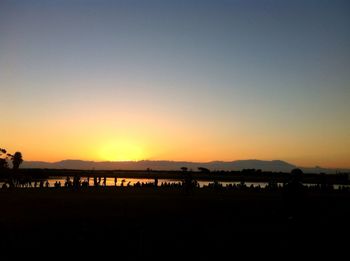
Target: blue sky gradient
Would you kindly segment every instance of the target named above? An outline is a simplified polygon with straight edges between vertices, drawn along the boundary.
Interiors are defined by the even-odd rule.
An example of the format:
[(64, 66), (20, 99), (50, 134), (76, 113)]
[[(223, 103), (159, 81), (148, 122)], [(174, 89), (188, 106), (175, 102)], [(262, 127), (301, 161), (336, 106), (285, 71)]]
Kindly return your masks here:
[[(1, 131), (7, 147), (19, 147), (33, 160), (41, 157), (34, 154), (24, 139), (39, 139), (40, 128), (58, 139), (64, 138), (48, 127), (71, 117), (71, 128), (80, 123), (85, 114), (90, 114), (92, 124), (99, 124), (105, 129), (122, 129), (129, 124), (130, 139), (152, 140), (157, 148), (151, 146), (145, 154), (146, 158), (197, 160), (236, 159), (240, 158), (285, 159), (302, 165), (350, 166), (347, 161), (350, 157), (350, 123), (349, 119), (350, 77), (350, 1), (162, 1), (32, 1), (5, 1), (0, 2), (0, 100), (4, 109), (1, 114), (4, 123)], [(152, 124), (162, 126), (165, 117), (170, 128), (164, 131), (164, 140), (147, 137), (136, 131), (139, 119), (136, 115), (142, 115), (143, 120), (157, 118)], [(67, 157), (93, 158), (93, 154), (55, 154), (55, 143), (50, 143), (51, 150), (43, 151), (42, 159), (56, 159)], [(191, 143), (193, 133), (204, 136), (197, 142), (213, 152), (202, 154), (196, 142)], [(189, 145), (172, 151), (173, 144), (166, 141), (173, 138)], [(14, 131), (27, 127), (28, 137)], [(193, 154), (181, 156), (180, 150), (192, 150)], [(122, 125), (110, 125), (114, 119)], [(169, 150), (161, 151), (161, 147), (169, 146)], [(185, 125), (181, 131), (174, 126)], [(189, 138), (182, 138), (188, 132)], [(67, 142), (67, 146), (76, 146)]]

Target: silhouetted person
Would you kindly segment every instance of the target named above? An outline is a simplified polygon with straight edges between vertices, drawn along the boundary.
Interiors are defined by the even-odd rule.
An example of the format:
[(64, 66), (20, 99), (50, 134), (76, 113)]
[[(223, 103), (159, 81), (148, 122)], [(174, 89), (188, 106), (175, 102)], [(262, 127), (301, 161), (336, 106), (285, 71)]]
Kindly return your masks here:
[(76, 175), (75, 175), (73, 179), (73, 188), (75, 189), (79, 189), (80, 187), (80, 176)]
[(103, 180), (103, 186), (106, 186), (107, 182), (107, 180), (106, 175)]
[(218, 190), (221, 186), (219, 182), (216, 180), (215, 179), (213, 185), (214, 189)]
[(117, 186), (117, 177), (115, 177), (114, 180), (114, 186)]
[(193, 189), (195, 185), (194, 184), (195, 182), (192, 176), (192, 173), (190, 172), (183, 172), (184, 174), (184, 181), (183, 186), (185, 191), (188, 192)]
[(158, 185), (158, 178), (156, 176), (154, 179), (154, 184), (156, 188)]
[(300, 216), (304, 210), (303, 207), (305, 196), (304, 186), (303, 185), (301, 181), (302, 179), (303, 172), (299, 169), (293, 169), (290, 176), (290, 180), (284, 187), (284, 192), (286, 208), (288, 213), (289, 217), (293, 219), (296, 216)]
[(325, 192), (333, 190), (334, 188), (332, 184), (330, 184), (325, 173), (321, 173), (320, 176), (320, 182), (319, 186), (322, 192)]
[(84, 180), (81, 185), (81, 186), (85, 188), (89, 187), (89, 184), (87, 180)]
[(240, 189), (244, 189), (247, 188), (247, 187), (244, 180), (241, 180), (239, 186)]

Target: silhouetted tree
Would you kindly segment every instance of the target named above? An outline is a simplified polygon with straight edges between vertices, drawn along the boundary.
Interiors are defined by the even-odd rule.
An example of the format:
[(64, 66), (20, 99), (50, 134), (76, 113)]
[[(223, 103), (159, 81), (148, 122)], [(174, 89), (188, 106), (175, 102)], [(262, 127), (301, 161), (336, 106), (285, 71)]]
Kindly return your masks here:
[(297, 177), (299, 177), (300, 179), (300, 177), (303, 173), (303, 171), (301, 169), (297, 168), (293, 169), (291, 172), (292, 176)]
[(181, 170), (184, 172), (188, 171), (188, 168), (186, 167), (181, 167)]
[(206, 173), (210, 172), (210, 170), (206, 168), (202, 167), (198, 167), (198, 170), (201, 172), (205, 172)]
[(0, 169), (6, 169), (8, 168), (7, 155), (6, 153), (8, 152), (4, 149), (0, 148), (0, 157), (4, 156), (5, 154), (5, 158), (0, 158)]
[(7, 159), (0, 158), (0, 169), (7, 169), (8, 168), (8, 164), (6, 160)]
[(8, 152), (4, 149), (0, 148), (0, 156), (2, 156), (2, 155), (7, 153)]
[(256, 170), (254, 168), (252, 169), (242, 169), (241, 172), (245, 174), (248, 174), (255, 173)]
[(16, 170), (18, 169), (20, 165), (23, 161), (22, 155), (21, 152), (15, 152), (15, 154), (14, 155), (8, 154), (8, 156), (10, 156), (13, 166), (13, 169)]

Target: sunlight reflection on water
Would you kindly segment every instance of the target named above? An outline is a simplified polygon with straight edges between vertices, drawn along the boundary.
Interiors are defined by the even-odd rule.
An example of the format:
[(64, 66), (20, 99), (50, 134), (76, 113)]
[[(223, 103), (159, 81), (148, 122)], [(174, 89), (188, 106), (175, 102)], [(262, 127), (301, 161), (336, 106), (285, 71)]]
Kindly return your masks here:
[[(104, 179), (105, 178), (101, 177), (99, 185), (102, 186), (112, 187), (115, 186), (119, 187), (126, 186), (135, 186), (138, 182), (142, 185), (149, 184), (154, 184), (154, 179), (129, 178), (119, 178), (115, 179), (114, 177), (106, 177), (106, 186), (104, 183)], [(158, 187), (164, 184), (171, 185), (181, 185), (183, 180), (175, 179), (158, 179)], [(269, 184), (266, 182), (245, 182), (245, 187), (257, 187), (264, 188)], [(67, 178), (52, 178), (48, 179), (49, 187), (54, 187), (56, 182), (60, 182), (63, 187)], [(242, 182), (234, 181), (229, 182), (225, 181), (223, 182), (217, 182), (224, 187), (235, 186), (239, 186)], [(199, 187), (201, 188), (206, 187), (214, 183), (208, 180), (206, 181), (198, 181)], [(86, 178), (88, 177), (82, 177), (81, 182), (85, 181), (89, 181), (89, 186), (94, 186), (94, 177)], [(343, 187), (349, 189), (350, 185), (342, 185), (334, 184), (333, 188), (337, 190)], [(318, 185), (316, 184), (304, 184), (304, 186), (310, 187)], [(3, 186), (4, 182), (0, 182), (0, 188)], [(37, 180), (37, 187), (39, 187), (40, 182)], [(73, 176), (70, 176), (70, 180), (73, 181)], [(278, 183), (279, 186), (283, 186), (283, 183)], [(35, 182), (31, 182), (33, 187)], [(44, 183), (47, 181), (45, 179)]]
[[(154, 179), (127, 178), (117, 178), (116, 183), (115, 182), (115, 178), (106, 178), (106, 186), (133, 186), (137, 183), (144, 184), (150, 184), (150, 183), (154, 184)], [(165, 184), (170, 184), (175, 185), (173, 184), (181, 185), (183, 181), (174, 179), (158, 179), (158, 186)], [(269, 183), (263, 182), (244, 182), (247, 187), (253, 186), (255, 187), (259, 186), (263, 189)], [(54, 179), (48, 179), (50, 187), (54, 186), (55, 182), (61, 182), (62, 187), (66, 181), (66, 178), (56, 178)], [(241, 182), (217, 182), (224, 187), (231, 185), (239, 185)], [(212, 181), (198, 181), (199, 187), (204, 187), (214, 183)], [(90, 179), (82, 176), (81, 181), (89, 181), (89, 186), (94, 186), (94, 179), (90, 177)], [(105, 179), (101, 178), (100, 185), (104, 185), (104, 180)], [(72, 181), (74, 177), (70, 177)]]

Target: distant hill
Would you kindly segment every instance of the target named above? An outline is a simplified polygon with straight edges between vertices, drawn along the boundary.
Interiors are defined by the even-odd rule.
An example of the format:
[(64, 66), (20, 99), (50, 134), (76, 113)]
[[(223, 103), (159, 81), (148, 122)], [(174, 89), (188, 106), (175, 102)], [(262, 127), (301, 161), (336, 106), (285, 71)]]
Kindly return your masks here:
[[(21, 167), (24, 168), (39, 168), (62, 169), (74, 169), (89, 170), (93, 169), (100, 170), (144, 170), (148, 168), (155, 170), (180, 170), (181, 167), (187, 167), (188, 169), (197, 170), (199, 166), (213, 170), (223, 170), (228, 171), (232, 170), (253, 169), (261, 169), (262, 171), (285, 172), (289, 172), (298, 166), (279, 160), (268, 161), (258, 160), (240, 160), (228, 162), (220, 161), (215, 161), (203, 163), (197, 162), (173, 161), (152, 161), (148, 160), (140, 161), (110, 162), (111, 161), (100, 162), (76, 160), (65, 160), (57, 162), (49, 163), (50, 162), (32, 161), (25, 161)], [(306, 173), (334, 173), (338, 170), (332, 169), (325, 169), (318, 167), (316, 168), (301, 168)], [(341, 170), (344, 172), (350, 170)]]

